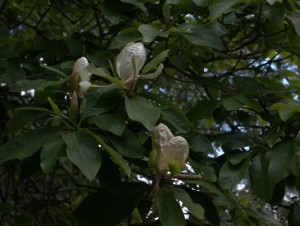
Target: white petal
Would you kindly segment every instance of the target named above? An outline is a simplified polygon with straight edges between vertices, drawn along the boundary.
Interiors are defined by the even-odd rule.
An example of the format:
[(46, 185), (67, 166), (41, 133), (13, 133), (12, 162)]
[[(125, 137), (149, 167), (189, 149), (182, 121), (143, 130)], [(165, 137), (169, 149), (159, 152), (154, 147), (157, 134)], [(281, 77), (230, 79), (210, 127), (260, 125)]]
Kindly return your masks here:
[(73, 70), (73, 74), (77, 74), (81, 79), (79, 80), (84, 81), (89, 81), (91, 76), (91, 74), (86, 68), (88, 65), (89, 64), (87, 59), (85, 57), (81, 57), (74, 63)]
[(81, 81), (83, 82), (79, 82), (79, 88), (80, 86), (79, 93), (79, 97), (82, 98), (83, 98), (83, 97), (85, 93), (92, 85), (89, 81)]

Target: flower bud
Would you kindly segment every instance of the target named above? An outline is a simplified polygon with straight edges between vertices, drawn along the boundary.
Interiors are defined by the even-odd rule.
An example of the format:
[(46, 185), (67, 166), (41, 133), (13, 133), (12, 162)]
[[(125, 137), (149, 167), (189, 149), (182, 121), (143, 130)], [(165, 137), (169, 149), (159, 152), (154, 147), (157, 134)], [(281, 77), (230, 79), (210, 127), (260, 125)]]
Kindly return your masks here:
[(173, 135), (167, 126), (161, 123), (153, 129), (152, 134), (152, 143), (153, 149), (157, 149), (157, 156), (155, 166), (157, 173), (161, 175), (165, 175), (171, 169), (169, 168), (176, 160), (181, 170), (183, 170), (186, 168), (185, 161), (188, 156), (189, 150), (189, 146), (187, 142), (183, 137), (179, 136), (174, 137)]
[(76, 76), (80, 76), (80, 80), (83, 81), (88, 81), (90, 80), (91, 74), (86, 68), (88, 65), (89, 64), (87, 59), (84, 57), (80, 57), (74, 64), (73, 69), (73, 73)]
[(124, 84), (124, 88), (128, 90), (129, 90), (133, 89), (138, 78), (141, 69), (144, 65), (146, 60), (146, 50), (143, 44), (141, 43), (135, 43), (131, 42), (126, 45), (122, 50), (117, 57), (116, 62), (116, 70), (119, 77), (120, 77)]

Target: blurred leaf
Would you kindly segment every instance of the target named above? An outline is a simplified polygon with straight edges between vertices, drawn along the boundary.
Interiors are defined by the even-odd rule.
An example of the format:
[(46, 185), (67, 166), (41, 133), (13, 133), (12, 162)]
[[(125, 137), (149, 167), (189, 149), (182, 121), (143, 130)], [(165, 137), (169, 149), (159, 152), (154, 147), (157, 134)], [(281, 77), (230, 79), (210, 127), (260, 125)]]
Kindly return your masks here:
[(136, 95), (129, 99), (126, 95), (125, 98), (125, 105), (127, 113), (130, 119), (141, 123), (145, 126), (147, 130), (151, 131), (154, 127), (156, 123), (160, 116), (160, 110), (159, 108), (154, 106), (151, 102), (140, 96)]
[(9, 36), (9, 30), (6, 24), (1, 21), (0, 22), (0, 41), (1, 39), (5, 39), (9, 38), (10, 34)]
[(134, 5), (135, 6), (141, 10), (145, 13), (147, 12), (147, 10), (143, 3), (137, 0), (121, 0), (122, 2)]
[(168, 56), (169, 50), (165, 50), (163, 51), (153, 58), (150, 62), (146, 64), (142, 70), (142, 74), (144, 74), (155, 68), (157, 66), (164, 61), (167, 56)]
[(82, 223), (83, 221), (85, 225), (94, 226), (99, 226), (99, 222), (104, 225), (110, 226), (115, 225), (124, 219), (130, 216), (133, 210), (138, 204), (144, 192), (145, 192), (149, 189), (148, 185), (144, 183), (134, 182), (129, 182), (127, 183), (123, 183), (120, 193), (114, 194), (110, 193), (104, 190), (99, 191), (90, 195), (82, 201), (76, 210), (75, 214), (79, 219)]
[(100, 149), (97, 142), (90, 135), (87, 130), (83, 129), (78, 129), (75, 131), (62, 134), (63, 139), (66, 144), (67, 148), (66, 150), (69, 160), (73, 162), (77, 166), (78, 166), (84, 175), (90, 180), (94, 180), (100, 167), (102, 162), (102, 157)]
[(40, 64), (40, 66), (48, 70), (60, 75), (64, 78), (65, 78), (69, 77), (61, 71), (53, 67), (48, 66), (44, 64)]
[(158, 208), (160, 220), (163, 226), (185, 226), (186, 222), (181, 208), (179, 204), (176, 200), (174, 196), (174, 194), (172, 190), (168, 188), (160, 188), (158, 191)]
[(121, 80), (111, 76), (105, 71), (103, 70), (105, 69), (100, 68), (96, 68), (94, 64), (92, 63), (91, 63), (86, 67), (87, 69), (87, 70), (93, 74), (101, 77), (108, 80), (113, 83), (121, 87), (122, 87), (122, 82)]
[(84, 51), (84, 45), (82, 41), (80, 39), (76, 38), (74, 36), (70, 38), (69, 38), (67, 43), (68, 45), (68, 47), (69, 51), (72, 56), (81, 57), (83, 55)]
[(205, 100), (201, 100), (197, 102), (197, 103), (187, 114), (187, 116), (190, 120), (194, 122), (200, 119), (203, 119), (208, 118), (212, 116), (213, 112), (220, 104), (220, 102), (218, 101), (211, 101)]
[(196, 152), (212, 153), (211, 152), (213, 151), (211, 143), (205, 136), (200, 134), (196, 134), (195, 136), (191, 136), (187, 138), (187, 140), (189, 144), (190, 149), (191, 149)]
[(168, 105), (161, 108), (161, 113), (164, 118), (175, 128), (181, 133), (186, 133), (188, 129), (189, 125), (189, 121), (188, 120), (182, 112), (181, 110), (174, 106), (172, 106)]
[(89, 123), (94, 124), (99, 128), (103, 130), (108, 131), (118, 136), (121, 136), (126, 126), (126, 124), (125, 120), (122, 115), (115, 112), (108, 112), (110, 113), (106, 113), (89, 118), (88, 121)]
[(288, 225), (291, 226), (299, 226), (300, 224), (300, 213), (299, 215), (300, 209), (300, 201), (297, 201), (292, 204), (291, 204), (289, 213), (287, 219), (288, 217)]
[(226, 161), (221, 168), (219, 174), (219, 183), (222, 189), (231, 189), (238, 183), (242, 180), (246, 173), (248, 169), (249, 165), (249, 158), (245, 160), (244, 160), (240, 163), (236, 165), (232, 165), (229, 161)]
[(17, 215), (14, 220), (15, 221), (15, 225), (18, 226), (33, 226), (32, 222), (29, 216), (25, 215)]
[(0, 212), (1, 214), (6, 213), (13, 211), (14, 211), (14, 206), (10, 203), (0, 203)]
[(17, 62), (14, 62), (8, 61), (6, 67), (6, 69), (2, 76), (3, 81), (10, 87), (11, 87), (17, 82), (25, 79), (26, 77), (26, 73)]
[(251, 155), (251, 152), (249, 151), (244, 151), (240, 152), (231, 154), (230, 153), (226, 156), (228, 161), (233, 165), (237, 165), (238, 164), (243, 160), (247, 158)]
[(214, 0), (209, 6), (210, 11), (209, 18), (212, 19), (212, 20), (217, 18), (228, 11), (231, 7), (239, 1), (240, 0)]
[(99, 171), (98, 178), (101, 185), (102, 186), (110, 193), (116, 193), (120, 191), (121, 187), (121, 174), (117, 165), (113, 163), (114, 162), (110, 159), (108, 154), (104, 154), (102, 155), (103, 159), (101, 167)]
[(143, 36), (143, 42), (152, 42), (160, 32), (158, 29), (151, 25), (147, 24), (143, 24), (141, 25), (140, 25), (138, 29), (141, 33)]
[(122, 169), (127, 176), (130, 177), (131, 172), (131, 168), (127, 165), (126, 161), (122, 158), (121, 154), (120, 154), (105, 143), (101, 137), (89, 131), (89, 132), (94, 138), (101, 146), (110, 156), (111, 160)]
[(300, 35), (300, 12), (298, 9), (297, 11), (293, 11), (291, 14), (291, 20), (293, 24), (295, 30), (299, 37)]
[(125, 28), (116, 35), (112, 41), (112, 42), (109, 47), (111, 49), (117, 49), (121, 48), (130, 42), (133, 42), (142, 40), (142, 36), (140, 32), (135, 28)]
[(240, 133), (227, 133), (223, 134), (215, 135), (213, 137), (215, 141), (216, 145), (221, 145), (231, 149), (235, 149), (251, 146), (253, 142), (252, 138), (246, 134), (242, 133), (238, 132)]
[(40, 159), (40, 165), (42, 169), (45, 173), (49, 173), (50, 171), (54, 166), (56, 162), (59, 158), (65, 154), (65, 144), (61, 138), (60, 140), (58, 140), (46, 143), (42, 149)]
[(197, 6), (203, 7), (208, 6), (208, 0), (193, 0), (193, 3)]
[(268, 203), (271, 199), (273, 194), (273, 187), (270, 181), (268, 173), (268, 165), (269, 163), (263, 154), (258, 154), (252, 160), (249, 169), (249, 175), (251, 183), (251, 187), (256, 195), (263, 200), (267, 201)]
[(12, 86), (11, 91), (14, 92), (19, 92), (28, 90), (33, 89), (37, 89), (51, 87), (56, 87), (64, 83), (69, 79), (67, 77), (66, 79), (55, 81), (49, 81), (41, 79), (31, 80), (24, 80), (18, 81)]
[(203, 218), (204, 214), (204, 210), (202, 206), (198, 204), (194, 203), (187, 193), (184, 190), (174, 187), (172, 189), (175, 195), (175, 197), (176, 199), (181, 201), (182, 202), (184, 207), (188, 208), (189, 213), (196, 217), (196, 218), (200, 220)]
[(141, 158), (142, 156), (142, 151), (140, 143), (137, 136), (129, 130), (127, 129), (126, 128), (124, 132), (121, 136), (109, 135), (108, 136), (109, 140), (111, 141), (113, 145), (122, 155), (127, 157), (130, 158)]
[(200, 24), (196, 24), (186, 23), (185, 24), (181, 24), (178, 28), (180, 30), (179, 34), (180, 34), (189, 42), (194, 45), (196, 45), (214, 48), (219, 50), (223, 50), (223, 45), (222, 41), (218, 35), (209, 27), (205, 25)]
[(20, 159), (28, 157), (32, 155), (37, 151), (46, 143), (59, 136), (61, 132), (61, 131), (58, 130), (53, 128), (48, 128), (44, 128), (36, 129), (25, 132), (13, 138), (8, 142), (0, 147), (0, 163), (2, 163), (8, 160), (15, 159), (17, 158)]

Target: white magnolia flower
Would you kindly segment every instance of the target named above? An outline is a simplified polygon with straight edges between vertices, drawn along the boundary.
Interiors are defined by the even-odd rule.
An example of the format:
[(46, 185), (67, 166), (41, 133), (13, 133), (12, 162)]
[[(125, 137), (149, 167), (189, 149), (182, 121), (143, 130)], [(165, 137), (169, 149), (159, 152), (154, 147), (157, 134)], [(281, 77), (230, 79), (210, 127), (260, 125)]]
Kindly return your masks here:
[(184, 137), (178, 136), (174, 137), (172, 133), (168, 127), (161, 123), (153, 129), (152, 134), (152, 144), (153, 148), (157, 150), (157, 156), (155, 166), (157, 173), (161, 175), (164, 175), (170, 170), (169, 165), (174, 160), (180, 165), (181, 170), (186, 169), (185, 161), (188, 156), (189, 152), (189, 146), (187, 142)]
[(81, 57), (74, 63), (73, 70), (72, 74), (76, 76), (77, 78), (78, 76), (80, 77), (80, 81), (89, 81), (91, 76), (91, 74), (86, 68), (89, 64), (88, 60), (84, 57)]
[(140, 71), (144, 65), (146, 60), (146, 50), (143, 44), (139, 42), (137, 43), (130, 42), (125, 46), (119, 54), (116, 59), (116, 72), (123, 82), (124, 88), (128, 90), (132, 90), (135, 86), (137, 81), (139, 78), (146, 79), (152, 79), (158, 76), (161, 72), (163, 68), (163, 64), (160, 64), (156, 72), (149, 74), (142, 75), (141, 76)]

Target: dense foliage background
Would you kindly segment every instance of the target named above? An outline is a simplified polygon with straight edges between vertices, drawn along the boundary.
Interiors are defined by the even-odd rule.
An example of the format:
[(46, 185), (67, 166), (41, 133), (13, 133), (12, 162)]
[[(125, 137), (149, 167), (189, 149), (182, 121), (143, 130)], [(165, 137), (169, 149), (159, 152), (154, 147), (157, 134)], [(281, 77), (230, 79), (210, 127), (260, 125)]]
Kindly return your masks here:
[[(299, 92), (300, 82), (298, 69), (300, 52), (300, 3), (294, 0), (112, 0), (1, 0), (0, 5), (0, 225), (162, 225), (166, 226), (205, 225), (300, 225), (300, 204), (298, 195), (300, 168), (300, 111)], [(155, 172), (147, 160), (151, 151), (151, 129), (160, 122), (167, 124), (174, 134), (186, 137), (190, 147), (188, 160), (189, 168), (185, 173), (201, 175), (202, 179), (178, 181), (170, 177), (162, 180), (158, 194), (158, 204), (159, 216), (151, 212), (154, 193)], [(139, 80), (136, 89), (130, 95), (120, 87), (114, 66), (115, 58), (128, 42), (143, 42), (147, 50), (147, 63), (154, 59), (146, 69), (154, 69), (162, 61), (165, 67), (160, 76), (153, 80)], [(71, 74), (74, 62), (84, 55), (90, 63), (88, 69), (92, 74), (91, 82), (99, 87), (90, 88), (80, 103), (80, 112), (75, 117), (70, 110), (70, 89), (67, 82)]]

